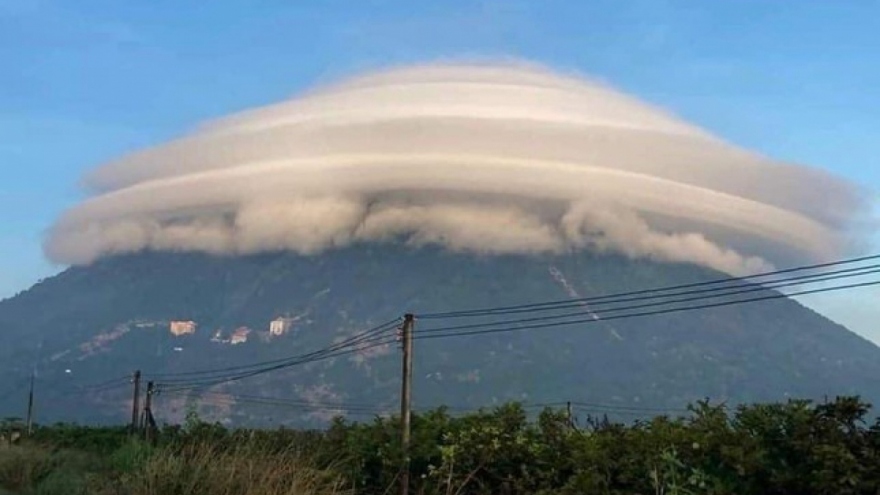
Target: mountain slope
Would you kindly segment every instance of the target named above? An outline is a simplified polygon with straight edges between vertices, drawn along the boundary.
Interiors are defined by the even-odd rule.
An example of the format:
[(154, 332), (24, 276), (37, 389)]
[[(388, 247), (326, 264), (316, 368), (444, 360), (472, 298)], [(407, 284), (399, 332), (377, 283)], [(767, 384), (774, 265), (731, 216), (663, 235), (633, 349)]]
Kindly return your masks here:
[[(25, 380), (37, 361), (39, 420), (125, 421), (130, 392), (123, 375), (142, 368), (147, 379), (158, 375), (234, 366), (306, 353), (408, 312), (425, 313), (593, 296), (716, 279), (722, 275), (697, 267), (585, 253), (536, 257), (513, 256), (483, 257), (433, 250), (372, 245), (341, 249), (316, 257), (276, 254), (221, 259), (199, 254), (146, 253), (106, 259), (88, 267), (72, 268), (0, 304), (0, 357), (7, 371), (0, 380), (0, 414), (21, 414), (22, 391), (6, 396)], [(768, 302), (553, 328), (416, 341), (414, 398), (417, 408), (443, 404), (469, 409), (511, 399), (539, 402), (573, 401), (594, 404), (592, 411), (635, 415), (682, 408), (687, 402), (705, 397), (736, 402), (857, 393), (870, 400), (880, 399), (880, 348), (789, 299)], [(365, 414), (397, 408), (399, 353), (393, 345), (271, 373), (211, 389), (202, 412), (223, 419), (304, 425), (319, 423), (336, 412), (329, 404), (338, 404), (348, 412)], [(171, 386), (156, 399), (159, 420), (179, 420), (187, 408), (185, 394), (171, 394)], [(224, 394), (294, 398), (310, 407), (287, 408), (237, 401)], [(195, 334), (175, 337), (167, 329), (173, 320), (192, 320), (199, 324)], [(269, 321), (287, 316), (292, 331), (280, 337), (268, 336)], [(471, 322), (419, 320), (416, 332)], [(253, 330), (244, 344), (230, 345), (231, 332), (244, 326)], [(81, 386), (117, 380), (98, 390)]]

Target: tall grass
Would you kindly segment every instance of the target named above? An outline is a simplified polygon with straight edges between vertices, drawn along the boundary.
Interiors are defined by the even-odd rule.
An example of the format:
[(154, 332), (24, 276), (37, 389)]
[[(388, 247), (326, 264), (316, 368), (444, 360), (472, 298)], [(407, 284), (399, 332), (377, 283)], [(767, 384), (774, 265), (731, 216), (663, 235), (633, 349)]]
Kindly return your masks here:
[(23, 494), (48, 495), (86, 495), (91, 493), (88, 489), (89, 479), (100, 466), (99, 460), (91, 455), (67, 449), (53, 450), (33, 445), (23, 445), (0, 449), (0, 488)]
[(109, 456), (100, 457), (69, 451), (54, 451), (46, 447), (23, 445), (0, 450), (0, 491), (6, 489), (21, 495), (225, 495), (348, 495), (343, 479), (330, 469), (319, 469), (305, 454), (292, 450), (267, 450), (254, 441), (220, 447), (205, 441), (173, 447), (152, 448), (136, 441), (122, 447)]
[(34, 486), (51, 472), (52, 466), (50, 459), (50, 453), (44, 449), (31, 446), (24, 445), (22, 446), (0, 447), (0, 487), (16, 492), (19, 492)]
[(335, 495), (348, 493), (341, 478), (331, 471), (315, 468), (313, 463), (301, 454), (293, 451), (268, 452), (251, 442), (228, 448), (218, 448), (208, 443), (199, 443), (185, 446), (175, 450), (165, 449), (156, 453), (125, 483), (126, 493), (136, 495)]

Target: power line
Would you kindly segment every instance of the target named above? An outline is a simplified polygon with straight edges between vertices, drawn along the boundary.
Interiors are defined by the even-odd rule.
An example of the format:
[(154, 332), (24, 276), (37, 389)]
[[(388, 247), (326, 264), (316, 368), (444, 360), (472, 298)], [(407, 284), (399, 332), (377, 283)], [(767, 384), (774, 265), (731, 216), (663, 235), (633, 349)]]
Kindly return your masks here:
[[(458, 337), (523, 330), (546, 328), (584, 323), (592, 323), (638, 317), (655, 316), (679, 312), (713, 308), (780, 299), (796, 296), (851, 289), (876, 285), (880, 285), (880, 280), (863, 283), (801, 291), (786, 295), (780, 293), (766, 296), (649, 311), (644, 311), (603, 317), (598, 320), (593, 318), (546, 322), (551, 319), (559, 319), (559, 315), (500, 322), (488, 323), (422, 330), (414, 338), (423, 339)], [(235, 375), (214, 376), (182, 382), (170, 382), (162, 385), (173, 385), (169, 390), (182, 390), (198, 388), (232, 382), (282, 369), (362, 351), (375, 347), (389, 344), (397, 339), (380, 340), (383, 336), (375, 335), (369, 336), (368, 331), (361, 335), (359, 342), (364, 346), (346, 349), (339, 345), (330, 347), (302, 356), (284, 361), (278, 364)], [(659, 305), (656, 303), (617, 308), (608, 311), (625, 312)], [(869, 274), (863, 269), (858, 273), (848, 269), (849, 275), (825, 276), (826, 280)], [(692, 299), (667, 302), (662, 305), (711, 299), (705, 296)], [(768, 289), (762, 285), (738, 291), (742, 293)], [(514, 328), (506, 328), (502, 325), (519, 325)], [(536, 321), (544, 321), (544, 323), (522, 324)], [(783, 281), (776, 285), (794, 284)], [(561, 317), (571, 317), (576, 315), (565, 315)]]
[[(177, 380), (173, 379), (163, 380), (160, 386), (165, 387), (172, 386), (171, 390), (178, 389), (185, 389), (210, 386), (242, 379), (298, 365), (334, 357), (354, 352), (360, 352), (370, 348), (388, 344), (394, 340), (388, 340), (384, 333), (391, 329), (398, 320), (394, 319), (324, 348), (303, 355), (249, 365), (197, 372), (192, 372), (187, 375), (195, 378)], [(188, 376), (181, 374), (168, 374), (169, 377), (180, 376)], [(194, 376), (197, 374), (207, 376)]]
[(689, 413), (690, 411), (686, 409), (664, 408), (658, 408), (638, 406), (629, 406), (621, 404), (607, 404), (575, 401), (571, 401), (571, 404), (576, 407), (582, 408), (586, 408), (595, 410), (600, 409), (611, 410), (615, 412), (653, 413), (678, 413), (680, 414)]
[(131, 379), (130, 374), (102, 382), (96, 384), (78, 387), (82, 391), (87, 391), (92, 392), (118, 388), (129, 384)]
[(77, 395), (85, 393), (98, 393), (118, 389), (130, 385), (131, 375), (127, 375), (88, 385), (77, 385), (65, 386), (63, 383), (57, 382), (48, 386), (57, 390), (58, 387), (63, 386), (67, 389), (57, 393), (61, 396), (72, 395)]
[(174, 373), (150, 373), (151, 378), (162, 379), (167, 383), (171, 379), (180, 377), (222, 374), (234, 372), (243, 372), (268, 366), (281, 364), (309, 357), (348, 346), (370, 341), (372, 336), (380, 334), (393, 328), (398, 322), (400, 318), (395, 318), (379, 325), (358, 333), (344, 340), (321, 349), (303, 355), (265, 361), (243, 365), (204, 370)]
[[(835, 275), (828, 275), (809, 281), (781, 281), (766, 285), (755, 285), (744, 288), (722, 288), (728, 292), (682, 298), (672, 299), (592, 311), (595, 317), (591, 315), (591, 319), (606, 320), (610, 319), (606, 314), (679, 304), (703, 301), (756, 292), (763, 292), (781, 288), (851, 278), (880, 273), (880, 268), (856, 273), (850, 273)], [(422, 329), (420, 333), (431, 333), (446, 331), (491, 327), (505, 325), (556, 320), (583, 316), (585, 312), (581, 311), (533, 317), (482, 323), (466, 324), (447, 327)], [(647, 297), (628, 299), (632, 302), (658, 300), (672, 296), (665, 296), (653, 297)], [(691, 293), (703, 293), (703, 291), (691, 291)], [(718, 289), (710, 289), (709, 292), (716, 292)], [(790, 297), (783, 294), (777, 294), (781, 297)], [(617, 300), (610, 303), (618, 304)]]
[(626, 302), (635, 302), (656, 299), (665, 299), (680, 296), (703, 294), (719, 293), (719, 297), (725, 295), (736, 294), (742, 292), (752, 292), (773, 289), (779, 289), (791, 286), (817, 283), (851, 277), (880, 273), (880, 264), (866, 266), (816, 274), (806, 275), (765, 282), (760, 284), (754, 283), (741, 284), (729, 287), (724, 286), (673, 292), (667, 294), (626, 296), (614, 297), (603, 296), (592, 299), (570, 299), (564, 303), (538, 308), (527, 308), (455, 317), (502, 316), (508, 314), (514, 314), (529, 313), (541, 311), (551, 311), (576, 307), (582, 307), (587, 303), (590, 308)]
[[(631, 318), (665, 315), (673, 313), (737, 305), (807, 295), (874, 286), (880, 285), (880, 280), (862, 283), (826, 288), (807, 290), (794, 293), (788, 295), (778, 294), (748, 299), (721, 302), (701, 305), (642, 312), (607, 317), (598, 320), (591, 318), (539, 324), (526, 325), (514, 328), (492, 328), (481, 330), (473, 330), (443, 333), (446, 329), (431, 329), (434, 333), (427, 335), (416, 335), (415, 340), (422, 340), (439, 338), (456, 337), (509, 332), (515, 331), (556, 327), (577, 324), (599, 323), (609, 321)], [(426, 333), (425, 329), (418, 333)]]
[[(302, 410), (347, 411), (374, 413), (385, 413), (386, 409), (373, 405), (342, 403), (335, 403), (315, 401), (309, 401), (272, 397), (226, 394), (206, 392), (194, 397), (196, 400), (208, 402), (223, 402), (230, 406), (236, 403), (283, 407)], [(183, 395), (181, 392), (177, 392), (172, 395)], [(208, 400), (204, 399), (206, 395), (210, 398)]]
[(660, 410), (656, 412), (644, 411), (637, 411), (625, 409), (607, 409), (591, 407), (580, 406), (572, 404), (573, 410), (585, 412), (590, 415), (607, 415), (609, 414), (636, 417), (655, 416), (671, 416), (673, 415), (682, 416), (690, 411), (679, 410), (680, 412), (676, 413), (675, 410)]
[(162, 383), (159, 385), (173, 385), (166, 390), (173, 391), (191, 389), (212, 386), (236, 381), (299, 365), (306, 364), (364, 351), (373, 348), (387, 345), (396, 341), (396, 337), (383, 340), (372, 341), (366, 346), (348, 349), (343, 349), (328, 353), (326, 352), (314, 353), (300, 359), (290, 361), (244, 373), (230, 376), (216, 377), (212, 377), (204, 379), (198, 379), (183, 383), (173, 382)]
[[(458, 337), (608, 321), (730, 306), (835, 291), (880, 285), (880, 280), (800, 291), (789, 294), (775, 293), (758, 297), (719, 301), (717, 299), (757, 292), (765, 292), (787, 287), (860, 277), (880, 273), (880, 264), (841, 269), (828, 273), (808, 274), (756, 283), (754, 279), (880, 259), (880, 254), (855, 259), (788, 269), (745, 277), (734, 277), (718, 280), (588, 298), (575, 299), (474, 310), (443, 313), (430, 313), (418, 317), (431, 319), (488, 316), (545, 311), (555, 311), (588, 302), (597, 305), (618, 305), (603, 311), (600, 317), (583, 318), (583, 311), (484, 323), (421, 330), (413, 338), (420, 339)], [(395, 319), (331, 345), (303, 355), (239, 366), (154, 376), (169, 378), (160, 384), (166, 393), (177, 393), (237, 381), (283, 369), (364, 351), (376, 347), (387, 345), (398, 339), (385, 335), (399, 319)], [(242, 402), (302, 408), (320, 406), (314, 403), (300, 403), (287, 399), (238, 396)], [(572, 403), (582, 408), (604, 409), (614, 412), (644, 413), (661, 411), (632, 407), (582, 403)], [(350, 410), (371, 411), (374, 406), (350, 405)], [(713, 287), (717, 284), (739, 283), (733, 286)], [(677, 307), (647, 310), (645, 309), (678, 305)], [(716, 301), (703, 304), (694, 304), (702, 301)]]
[(548, 307), (552, 308), (559, 305), (575, 303), (595, 303), (603, 300), (665, 292), (739, 282), (755, 283), (756, 279), (786, 274), (865, 262), (869, 261), (880, 260), (880, 254), (825, 263), (801, 266), (780, 270), (770, 271), (742, 277), (729, 277), (707, 281), (616, 293), (593, 297), (570, 299), (497, 307), (435, 313), (427, 313), (418, 315), (420, 319), (428, 319), (451, 318), (479, 316), (522, 310), (535, 310)]
[[(218, 393), (214, 392), (205, 392), (193, 398), (200, 401), (213, 402), (212, 400), (205, 400), (204, 395), (231, 406), (240, 403), (284, 408), (307, 411), (337, 411), (349, 413), (361, 413), (383, 415), (390, 415), (395, 406), (383, 406), (376, 404), (353, 403), (347, 402), (327, 402), (263, 396)], [(589, 410), (593, 412), (640, 415), (653, 414), (686, 414), (691, 412), (685, 409), (632, 406), (618, 404), (598, 403), (578, 401), (556, 401), (554, 402), (522, 403), (513, 402), (526, 410), (549, 409), (562, 408), (569, 403), (579, 410)], [(450, 410), (462, 414), (490, 413), (504, 404), (498, 404), (490, 406), (473, 407), (441, 405), (441, 406), (417, 408), (413, 411), (422, 414), (442, 409)], [(185, 395), (179, 392), (175, 392), (171, 395)]]
[(299, 365), (307, 364), (345, 355), (364, 351), (372, 348), (386, 345), (395, 341), (395, 339), (382, 336), (378, 336), (368, 341), (362, 341), (364, 345), (354, 348), (336, 350), (331, 352), (321, 351), (294, 358), (290, 358), (282, 363), (241, 373), (211, 376), (186, 380), (173, 380), (163, 381), (162, 386), (175, 385), (179, 386), (196, 385), (214, 385), (229, 382)]

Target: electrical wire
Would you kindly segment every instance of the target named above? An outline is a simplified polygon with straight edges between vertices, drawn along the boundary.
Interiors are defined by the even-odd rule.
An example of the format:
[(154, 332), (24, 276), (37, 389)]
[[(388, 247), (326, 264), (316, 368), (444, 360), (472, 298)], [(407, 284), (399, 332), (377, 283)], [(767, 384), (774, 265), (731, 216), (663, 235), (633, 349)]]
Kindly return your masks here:
[[(571, 299), (564, 303), (538, 308), (525, 308), (472, 315), (467, 317), (484, 317), (558, 310), (576, 307), (582, 308), (586, 306), (591, 309), (602, 306), (627, 302), (635, 302), (656, 299), (665, 299), (680, 296), (717, 293), (723, 296), (725, 291), (733, 294), (741, 292), (752, 292), (773, 289), (778, 289), (798, 285), (817, 283), (851, 277), (880, 273), (880, 264), (866, 266), (823, 273), (807, 275), (766, 282), (760, 284), (754, 283), (741, 284), (730, 287), (716, 287), (675, 292), (666, 294), (625, 296), (611, 298), (606, 296), (601, 296), (593, 300), (589, 298), (581, 299)], [(465, 316), (455, 316), (460, 318)]]
[(130, 376), (121, 376), (100, 382), (87, 385), (68, 384), (64, 381), (55, 381), (55, 382), (41, 381), (38, 377), (36, 381), (38, 391), (54, 391), (55, 395), (61, 397), (66, 396), (88, 394), (95, 394), (105, 392), (122, 388), (132, 383), (132, 377)]
[[(204, 392), (193, 399), (203, 402), (207, 402), (215, 405), (219, 402), (226, 406), (232, 406), (238, 403), (269, 407), (278, 407), (307, 412), (337, 412), (341, 415), (358, 415), (379, 416), (388, 414), (387, 408), (371, 405), (344, 403), (336, 403), (309, 401), (258, 396), (237, 395)], [(176, 391), (175, 395), (184, 395)], [(205, 395), (211, 397), (206, 400)]]
[(574, 408), (582, 408), (597, 410), (610, 410), (614, 412), (654, 413), (668, 413), (685, 414), (691, 412), (687, 409), (665, 408), (660, 408), (637, 406), (630, 406), (619, 404), (608, 404), (574, 401), (573, 401), (571, 403)]
[[(449, 331), (443, 328), (430, 329), (431, 333), (424, 336), (425, 330), (417, 332), (413, 339), (420, 340), (454, 337), (458, 337), (547, 328), (578, 324), (598, 323), (623, 319), (665, 315), (674, 313), (722, 307), (788, 298), (792, 297), (875, 286), (880, 285), (880, 280), (870, 282), (825, 288), (800, 291), (788, 295), (778, 294), (748, 299), (721, 302), (685, 307), (626, 314), (607, 317), (599, 319), (590, 318), (548, 323), (525, 325), (514, 328), (491, 328), (480, 330), (466, 330), (461, 327), (463, 331)], [(483, 324), (471, 325), (471, 328), (478, 328), (484, 326)]]
[[(222, 402), (230, 406), (236, 403), (242, 403), (258, 405), (286, 407), (303, 410), (324, 411), (346, 411), (374, 413), (384, 413), (385, 409), (373, 405), (311, 401), (271, 397), (228, 394), (224, 394), (211, 392), (206, 392), (192, 398), (205, 402)], [(180, 392), (175, 395), (183, 395)], [(210, 398), (207, 401), (205, 395)]]
[(539, 310), (545, 308), (555, 309), (555, 306), (576, 303), (583, 303), (594, 304), (599, 301), (624, 297), (645, 295), (655, 293), (660, 293), (684, 289), (690, 289), (737, 282), (760, 283), (753, 280), (757, 279), (787, 274), (866, 262), (880, 260), (880, 254), (860, 257), (825, 263), (801, 266), (780, 270), (770, 271), (742, 277), (728, 277), (706, 281), (625, 292), (616, 293), (592, 297), (559, 300), (535, 303), (456, 311), (433, 313), (424, 313), (419, 315), (419, 319), (433, 319), (467, 317), (489, 315), (521, 310)]
[(132, 376), (128, 375), (119, 377), (95, 384), (76, 387), (79, 389), (77, 393), (82, 391), (91, 392), (96, 392), (118, 388), (125, 385), (131, 384), (133, 379)]
[[(396, 318), (324, 348), (302, 355), (248, 365), (176, 374), (167, 374), (162, 376), (173, 378), (161, 380), (160, 388), (179, 388), (183, 389), (204, 386), (209, 386), (242, 379), (289, 367), (334, 357), (347, 348), (352, 352), (359, 352), (374, 347), (390, 343), (384, 334), (392, 328), (400, 321)], [(193, 378), (174, 378), (192, 376)]]
[[(802, 275), (756, 283), (755, 279), (856, 263), (880, 259), (880, 254), (829, 263), (792, 268), (744, 277), (738, 277), (593, 297), (473, 310), (418, 315), (418, 319), (433, 319), (494, 316), (559, 310), (587, 303), (603, 306), (618, 305), (601, 311), (600, 317), (583, 318), (584, 311), (492, 322), (417, 330), (414, 339), (419, 340), (469, 336), (601, 322), (630, 318), (636, 318), (754, 303), (792, 297), (880, 285), (880, 280), (797, 291), (787, 294), (777, 293), (756, 297), (717, 301), (722, 298), (809, 284), (859, 277), (880, 273), (880, 264), (849, 268), (823, 273)], [(170, 378), (159, 383), (159, 390), (168, 393), (179, 393), (231, 382), (287, 368), (342, 356), (389, 344), (397, 340), (384, 334), (400, 319), (395, 319), (324, 348), (302, 355), (247, 365), (173, 374), (157, 375)], [(572, 406), (609, 412), (638, 414), (652, 412), (671, 412), (676, 411), (582, 402), (571, 402)], [(286, 399), (238, 396), (242, 402), (303, 408), (315, 406)], [(349, 405), (354, 409), (364, 411), (375, 406)], [(711, 286), (732, 283), (739, 285), (719, 287)], [(645, 310), (659, 307), (663, 309)]]
[[(769, 285), (755, 285), (744, 288), (723, 288), (728, 292), (667, 300), (591, 311), (595, 317), (591, 316), (592, 320), (608, 320), (607, 314), (648, 308), (703, 301), (756, 292), (762, 292), (782, 288), (865, 276), (880, 273), (880, 268), (858, 272), (835, 275), (823, 275), (822, 277), (807, 281), (782, 281)], [(421, 329), (420, 333), (430, 333), (455, 330), (490, 327), (504, 325), (556, 320), (584, 316), (583, 310), (559, 314), (482, 323), (468, 324), (448, 327)], [(657, 297), (646, 297), (638, 299), (630, 299), (631, 302), (646, 301), (657, 299)], [(782, 297), (789, 297), (783, 294), (778, 294)], [(660, 299), (664, 299), (668, 296), (661, 296)]]
[(175, 373), (151, 373), (149, 377), (165, 382), (181, 377), (220, 374), (232, 372), (243, 372), (268, 366), (281, 364), (302, 359), (344, 347), (370, 341), (371, 336), (380, 334), (393, 328), (400, 320), (400, 318), (396, 318), (356, 334), (344, 340), (321, 349), (303, 355), (259, 362), (246, 365), (233, 366), (221, 368)]
[[(880, 281), (869, 282), (801, 291), (786, 295), (778, 293), (760, 297), (670, 308), (609, 316), (598, 319), (593, 318), (546, 322), (553, 317), (542, 317), (545, 322), (526, 325), (521, 324), (537, 320), (533, 318), (511, 321), (488, 323), (422, 330), (417, 332), (413, 339), (420, 340), (439, 338), (458, 337), (580, 324), (593, 323), (629, 318), (652, 316), (695, 310), (721, 307), (787, 298), (795, 296), (813, 294), (880, 285)], [(232, 382), (282, 369), (362, 351), (374, 347), (388, 344), (397, 339), (377, 340), (377, 336), (365, 336), (359, 341), (370, 345), (347, 349), (332, 346), (292, 360), (244, 373), (233, 375), (217, 376), (181, 383), (162, 384), (172, 386), (169, 390), (184, 390), (210, 386)], [(632, 311), (656, 304), (615, 308), (614, 311)], [(740, 291), (768, 290), (763, 285)], [(688, 302), (710, 299), (706, 297), (688, 299)], [(862, 272), (846, 276), (861, 276), (868, 273)], [(508, 325), (519, 325), (513, 328), (505, 327)], [(835, 277), (844, 279), (844, 274)]]
[[(193, 398), (197, 400), (212, 403), (221, 402), (230, 407), (238, 403), (276, 407), (283, 407), (296, 410), (307, 411), (337, 411), (348, 414), (365, 414), (388, 415), (388, 407), (358, 403), (309, 401), (285, 398), (205, 392)], [(586, 410), (592, 412), (642, 416), (650, 414), (659, 414), (663, 415), (674, 414), (682, 415), (690, 413), (688, 409), (658, 408), (597, 403), (577, 401), (558, 401), (538, 403), (522, 403), (518, 404), (525, 410), (562, 409), (568, 405), (577, 410)], [(431, 408), (414, 408), (415, 413), (428, 413), (442, 408), (462, 414), (472, 414), (489, 412), (502, 405), (495, 405), (476, 408), (459, 406), (439, 406)], [(205, 396), (213, 398), (213, 400), (205, 400)], [(174, 395), (184, 395), (178, 392)]]
[(162, 386), (177, 385), (196, 385), (200, 384), (213, 385), (237, 380), (299, 365), (307, 364), (353, 353), (361, 352), (376, 347), (383, 346), (395, 341), (384, 336), (377, 336), (369, 341), (363, 341), (361, 346), (355, 348), (341, 349), (330, 352), (318, 352), (289, 359), (281, 363), (240, 373), (217, 375), (187, 380), (170, 380), (161, 382)]
[(174, 391), (208, 387), (242, 380), (248, 378), (291, 367), (315, 362), (355, 353), (396, 342), (397, 338), (394, 337), (389, 339), (373, 341), (368, 345), (361, 347), (346, 349), (342, 349), (328, 353), (315, 353), (306, 357), (259, 369), (245, 373), (230, 376), (214, 377), (183, 382), (159, 383), (161, 388), (168, 387), (167, 390)]

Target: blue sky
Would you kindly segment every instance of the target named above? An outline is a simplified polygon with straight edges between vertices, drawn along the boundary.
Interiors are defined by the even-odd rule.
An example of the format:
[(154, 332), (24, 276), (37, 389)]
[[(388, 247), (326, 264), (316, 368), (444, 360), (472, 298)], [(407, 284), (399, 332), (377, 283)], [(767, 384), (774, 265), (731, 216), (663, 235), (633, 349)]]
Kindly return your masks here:
[[(668, 109), (740, 145), (783, 160), (805, 163), (831, 170), (873, 189), (880, 189), (879, 141), (880, 117), (880, 3), (868, 0), (728, 1), (515, 1), (284, 1), (150, 2), (0, 0), (0, 297), (9, 296), (59, 269), (44, 260), (39, 246), (44, 232), (58, 213), (82, 197), (76, 182), (85, 170), (124, 153), (177, 136), (206, 119), (285, 98), (305, 88), (358, 71), (400, 63), (442, 59), (515, 57), (537, 61), (555, 68), (587, 74)], [(806, 301), (880, 343), (879, 291), (866, 291)]]

